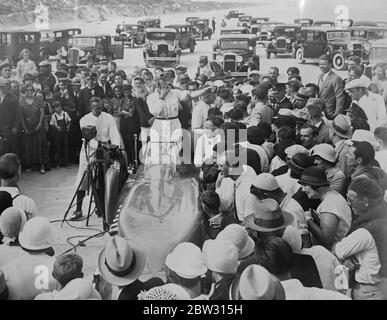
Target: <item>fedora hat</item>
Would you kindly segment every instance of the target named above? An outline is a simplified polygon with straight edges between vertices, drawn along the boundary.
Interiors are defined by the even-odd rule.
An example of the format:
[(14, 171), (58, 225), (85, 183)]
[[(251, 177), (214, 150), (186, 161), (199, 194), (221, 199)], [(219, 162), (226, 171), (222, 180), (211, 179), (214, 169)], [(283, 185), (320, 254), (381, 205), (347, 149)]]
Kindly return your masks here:
[(296, 99), (307, 100), (308, 100), (310, 96), (309, 97), (309, 92), (307, 88), (303, 87), (301, 87), (298, 91), (295, 97)]
[(294, 219), (292, 215), (287, 212), (282, 210), (277, 202), (273, 199), (265, 199), (261, 201), (259, 206), (257, 206), (255, 212), (245, 218), (245, 227), (261, 232), (270, 232), (280, 230), (284, 228), (292, 223)]
[(324, 170), (316, 166), (313, 166), (306, 168), (303, 172), (301, 177), (298, 183), (302, 185), (307, 185), (316, 187), (329, 186), (329, 183), (327, 179), (327, 176)]
[(290, 169), (293, 173), (300, 174), (307, 168), (314, 165), (314, 161), (309, 155), (309, 150), (308, 153), (297, 153), (292, 156), (287, 162), (288, 165)]
[(203, 255), (199, 247), (198, 247), (192, 243), (184, 242), (177, 245), (173, 251), (166, 257), (166, 266), (180, 276), (186, 279), (194, 279), (203, 275), (207, 272), (207, 268), (205, 265)]
[(212, 240), (206, 240), (203, 245), (203, 254), (205, 263), (208, 269), (215, 272), (226, 274), (233, 274), (237, 272), (238, 268), (238, 250), (235, 246), (230, 240), (218, 239)]
[(224, 229), (219, 233), (216, 239), (223, 240), (227, 240), (231, 242), (238, 250), (238, 259), (242, 259), (247, 257), (254, 252), (255, 245), (254, 241), (248, 234), (246, 230), (243, 226), (236, 224), (230, 224)]
[(280, 187), (277, 180), (272, 174), (268, 173), (262, 173), (260, 174), (254, 178), (252, 185), (257, 188), (261, 190), (268, 191), (272, 191), (276, 190)]
[(10, 207), (3, 211), (0, 217), (0, 230), (2, 234), (6, 237), (11, 239), (15, 239), (19, 234), (23, 228), (27, 220), (25, 212), (20, 209), (16, 207)]
[(329, 161), (327, 162), (335, 163), (337, 159), (337, 155), (335, 150), (334, 147), (329, 144), (318, 144), (311, 149), (310, 154), (312, 157), (318, 156), (324, 160)]
[(300, 123), (304, 123), (308, 121), (309, 119), (309, 114), (303, 110), (301, 109), (293, 109), (291, 113), (291, 117), (293, 117), (296, 121), (296, 122)]
[(56, 232), (56, 230), (45, 217), (33, 217), (25, 223), (23, 230), (19, 233), (19, 242), (22, 247), (28, 250), (41, 250), (50, 248), (53, 244), (54, 239)]
[(349, 139), (350, 139), (352, 135), (352, 131), (351, 124), (349, 120), (346, 116), (345, 116), (341, 114), (337, 115), (333, 121), (327, 121), (327, 124), (330, 129), (334, 131), (335, 134), (342, 138)]
[(104, 249), (100, 253), (98, 262), (101, 275), (108, 282), (113, 285), (120, 286), (126, 286), (137, 280), (142, 273), (145, 267), (146, 257), (142, 249), (136, 242), (117, 236), (109, 239)]
[(370, 131), (362, 129), (357, 129), (359, 130), (355, 130), (351, 139), (346, 140), (345, 143), (351, 146), (353, 145), (353, 142), (364, 142), (364, 141), (369, 143), (373, 146), (375, 146), (376, 142), (376, 140), (374, 134)]
[(366, 89), (370, 86), (371, 82), (371, 81), (363, 77), (359, 79), (355, 79), (347, 83), (345, 87), (345, 90), (349, 90), (357, 88), (366, 88)]
[(288, 158), (292, 158), (295, 154), (299, 153), (308, 154), (309, 152), (310, 151), (303, 146), (298, 144), (285, 148), (285, 154), (286, 154)]
[(268, 272), (264, 267), (254, 264), (248, 266), (236, 280), (230, 285), (230, 296), (231, 300), (286, 300), (285, 291), (281, 284), (280, 280)]

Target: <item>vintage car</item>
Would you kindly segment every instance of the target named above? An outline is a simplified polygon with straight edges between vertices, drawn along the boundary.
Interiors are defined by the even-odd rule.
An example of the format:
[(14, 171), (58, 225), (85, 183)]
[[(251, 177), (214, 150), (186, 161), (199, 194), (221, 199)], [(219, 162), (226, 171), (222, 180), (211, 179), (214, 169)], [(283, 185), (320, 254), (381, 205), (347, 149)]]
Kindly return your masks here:
[(243, 15), (239, 16), (237, 25), (241, 27), (247, 27), (249, 28), (251, 24), (251, 20), (252, 16), (250, 15)]
[(236, 10), (232, 10), (224, 17), (229, 20), (230, 19), (234, 18), (238, 18), (241, 14), (244, 14)]
[(145, 43), (145, 28), (143, 25), (129, 24), (123, 24), (117, 26), (116, 31), (120, 31), (115, 33), (116, 34), (114, 38), (115, 41), (123, 41), (125, 45), (131, 45), (129, 46), (134, 49), (135, 45), (141, 45)]
[(335, 22), (335, 26), (339, 28), (347, 28), (353, 26), (354, 21), (351, 19), (336, 19)]
[(31, 54), (30, 55), (31, 60), (38, 62), (39, 60), (40, 39), (41, 35), (40, 32), (24, 31), (0, 31), (0, 56), (8, 59), (8, 60), (14, 67), (19, 59), (20, 61), (19, 55), (22, 49), (26, 48), (30, 50)]
[(200, 20), (200, 17), (187, 17), (186, 19), (186, 23), (192, 24), (190, 23), (195, 20)]
[(143, 55), (146, 67), (150, 67), (154, 65), (161, 66), (167, 66), (172, 65), (172, 67), (177, 66), (180, 62), (181, 48), (180, 50), (175, 29), (159, 28), (150, 28), (145, 30), (145, 44), (143, 50)]
[(378, 40), (387, 38), (387, 28), (383, 27), (377, 27), (359, 26), (355, 26), (350, 28), (351, 34), (351, 39), (363, 41), (368, 42), (372, 42)]
[(369, 64), (365, 66), (364, 74), (371, 79), (372, 79), (373, 75), (373, 71), (376, 65), (381, 64), (387, 66), (387, 39), (383, 39), (375, 41), (371, 45), (369, 59)]
[(146, 19), (142, 19), (137, 21), (137, 22), (138, 25), (142, 25), (146, 28), (160, 28), (161, 24), (161, 22), (160, 18), (148, 18)]
[(271, 42), (267, 44), (266, 49), (266, 53), (267, 59), (271, 59), (270, 58), (273, 53), (276, 57), (278, 54), (292, 54), (293, 50), (293, 44), (296, 40), (297, 34), (298, 36), (301, 30), (301, 27), (297, 25), (279, 25), (274, 27), (274, 38)]
[(270, 18), (268, 17), (253, 17), (249, 20), (251, 21), (251, 25), (256, 24), (261, 24), (261, 23), (270, 21)]
[(203, 40), (206, 37), (208, 37), (208, 39), (211, 39), (212, 33), (213, 32), (211, 26), (210, 28), (210, 23), (209, 19), (197, 19), (199, 20), (195, 20), (191, 21), (191, 23), (194, 28), (194, 35), (196, 39), (200, 39), (199, 38)]
[(249, 29), (246, 27), (225, 27), (227, 28), (222, 28), (220, 32), (221, 35), (232, 34), (249, 34)]
[(313, 26), (318, 27), (335, 27), (335, 22), (327, 20), (317, 20), (313, 22)]
[[(165, 263), (166, 256), (174, 249), (177, 244), (184, 242), (191, 242), (201, 247), (202, 243), (200, 228), (202, 217), (202, 210), (199, 204), (199, 185), (194, 174), (182, 174), (177, 170), (173, 170), (169, 164), (155, 164), (140, 167), (136, 175), (131, 175), (120, 192), (111, 192), (112, 198), (105, 201), (111, 203), (110, 208), (107, 212), (107, 219), (110, 227), (109, 234), (114, 236), (117, 232), (119, 236), (133, 240), (140, 244), (145, 253), (146, 263), (144, 274), (154, 275), (161, 271)], [(108, 184), (111, 184), (111, 175), (107, 175)]]
[(347, 59), (351, 56), (358, 56), (362, 58), (365, 50), (363, 44), (358, 41), (352, 41), (350, 30), (343, 28), (330, 28), (311, 27), (307, 28), (303, 28), (301, 31), (300, 39), (295, 42), (294, 49), (294, 56), (298, 63), (304, 63), (307, 59), (317, 60), (321, 55), (326, 54), (331, 56), (333, 60), (333, 67), (338, 70), (342, 70), (346, 68)]
[(233, 77), (247, 77), (248, 72), (252, 70), (260, 70), (260, 61), (259, 57), (256, 53), (256, 38), (254, 35), (234, 34), (230, 35), (224, 35), (219, 38), (214, 46), (213, 59), (220, 63), (225, 73)]
[(284, 23), (280, 22), (276, 22), (270, 21), (268, 22), (263, 22), (260, 26), (260, 32), (256, 35), (258, 44), (261, 44), (265, 46), (274, 39), (274, 27), (280, 25), (284, 25)]
[(81, 29), (77, 28), (70, 29), (56, 30), (52, 31), (48, 30), (40, 31), (41, 35), (40, 46), (40, 56), (42, 60), (47, 60), (51, 56), (56, 55), (59, 49), (63, 48), (67, 49), (68, 42), (69, 38), (71, 38), (75, 35), (81, 34)]
[(294, 22), (295, 25), (298, 25), (302, 27), (306, 27), (313, 26), (313, 21), (314, 23), (313, 19), (301, 18), (297, 19), (295, 19)]
[[(109, 61), (117, 59), (124, 59), (124, 45), (122, 41), (115, 42), (113, 38), (109, 35), (76, 35), (69, 39), (68, 44), (69, 50), (68, 48), (67, 61), (70, 64), (85, 64), (90, 57), (93, 59)], [(80, 60), (77, 62), (78, 58)], [(74, 52), (78, 52), (77, 54)]]
[(182, 50), (190, 49), (190, 53), (193, 53), (195, 49), (196, 43), (194, 36), (193, 30), (193, 26), (189, 24), (182, 24), (178, 25), (168, 25), (163, 28), (171, 29), (175, 29), (176, 31), (176, 38), (178, 42), (178, 47)]
[(373, 27), (377, 27), (378, 25), (378, 23), (374, 21), (357, 21), (353, 22), (352, 26), (355, 27), (362, 26)]
[(252, 24), (250, 27), (250, 33), (255, 35), (258, 36), (261, 31), (261, 24)]

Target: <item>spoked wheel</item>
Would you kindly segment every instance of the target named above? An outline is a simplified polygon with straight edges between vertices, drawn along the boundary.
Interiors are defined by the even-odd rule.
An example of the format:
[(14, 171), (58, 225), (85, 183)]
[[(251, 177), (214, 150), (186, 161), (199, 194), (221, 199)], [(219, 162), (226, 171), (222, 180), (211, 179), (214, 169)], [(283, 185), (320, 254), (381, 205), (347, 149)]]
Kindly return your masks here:
[(297, 63), (302, 64), (305, 62), (303, 49), (302, 48), (298, 48), (300, 49), (297, 49), (296, 54), (296, 59)]
[(336, 53), (333, 57), (333, 67), (337, 70), (341, 70), (345, 69), (345, 60), (344, 56), (340, 53)]

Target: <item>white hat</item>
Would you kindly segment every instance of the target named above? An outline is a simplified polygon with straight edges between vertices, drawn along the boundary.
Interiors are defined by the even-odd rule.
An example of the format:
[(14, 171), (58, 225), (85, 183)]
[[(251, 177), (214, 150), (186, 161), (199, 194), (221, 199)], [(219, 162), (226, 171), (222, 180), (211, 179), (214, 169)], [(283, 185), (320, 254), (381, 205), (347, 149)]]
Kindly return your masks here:
[(166, 257), (166, 266), (180, 276), (186, 279), (193, 279), (201, 276), (206, 273), (207, 269), (205, 265), (203, 255), (199, 247), (198, 247), (192, 243), (187, 242), (183, 242), (176, 246), (174, 250)]
[(296, 144), (297, 145), (293, 145), (285, 149), (285, 154), (286, 154), (288, 158), (292, 158), (293, 156), (294, 155), (298, 153), (309, 154), (309, 150), (304, 147), (304, 146)]
[(248, 77), (250, 77), (252, 75), (258, 75), (259, 76), (260, 75), (258, 71), (257, 70), (253, 70), (248, 73)]
[(374, 134), (370, 131), (362, 129), (357, 129), (353, 134), (352, 138), (348, 140), (345, 141), (345, 143), (351, 146), (353, 145), (353, 142), (368, 142), (373, 146), (375, 146), (376, 142), (376, 140)]
[(278, 111), (278, 115), (281, 116), (291, 116), (292, 114), (292, 110), (287, 108), (282, 108)]
[(345, 90), (350, 90), (356, 88), (367, 88), (370, 86), (371, 82), (371, 81), (367, 79), (363, 79), (365, 78), (363, 77), (359, 79), (355, 79), (351, 81), (345, 86)]
[(262, 173), (260, 174), (254, 178), (252, 185), (257, 188), (266, 191), (273, 191), (279, 188), (280, 187), (277, 180), (272, 174), (268, 173)]
[(56, 231), (56, 230), (45, 217), (34, 217), (27, 221), (23, 229), (19, 235), (19, 242), (22, 247), (29, 250), (40, 250), (47, 249), (52, 247)]
[(100, 295), (94, 288), (91, 282), (85, 279), (81, 278), (77, 278), (70, 281), (63, 289), (59, 291), (58, 295), (54, 298), (57, 300), (86, 300), (91, 299), (102, 300)]
[(248, 234), (245, 228), (238, 224), (230, 224), (223, 230), (219, 233), (216, 239), (223, 240), (227, 240), (231, 242), (238, 250), (238, 259), (242, 259), (247, 257), (254, 252), (255, 245), (254, 241)]
[(297, 228), (291, 225), (290, 225), (286, 227), (282, 236), (283, 241), (284, 240), (291, 246), (293, 253), (297, 254), (298, 253), (302, 250), (302, 238), (300, 233)]
[(0, 230), (2, 234), (6, 237), (14, 240), (20, 233), (24, 226), (27, 220), (26, 215), (24, 211), (16, 207), (10, 207), (3, 211), (0, 217)]
[(239, 89), (241, 90), (242, 94), (247, 94), (247, 95), (251, 93), (251, 92), (254, 88), (253, 86), (248, 84), (246, 84), (242, 85)]
[(217, 239), (213, 240), (206, 240), (203, 245), (203, 254), (206, 266), (212, 271), (227, 274), (233, 274), (237, 272), (238, 266), (238, 249), (234, 245), (234, 244), (227, 240)]
[(310, 150), (310, 156), (318, 156), (324, 160), (329, 161), (327, 162), (335, 163), (337, 159), (337, 155), (335, 150), (334, 147), (329, 144), (319, 144), (315, 146)]

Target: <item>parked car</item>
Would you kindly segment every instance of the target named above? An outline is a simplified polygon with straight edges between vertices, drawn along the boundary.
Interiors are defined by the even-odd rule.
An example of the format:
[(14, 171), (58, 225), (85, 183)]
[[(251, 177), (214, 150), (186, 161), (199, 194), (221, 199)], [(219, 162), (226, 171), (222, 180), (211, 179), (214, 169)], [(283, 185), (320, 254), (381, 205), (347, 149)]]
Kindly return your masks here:
[(301, 29), (300, 39), (295, 42), (294, 55), (298, 63), (304, 63), (307, 59), (317, 60), (321, 55), (326, 54), (331, 56), (333, 60), (333, 67), (338, 70), (342, 70), (346, 68), (347, 60), (350, 56), (358, 56), (362, 58), (364, 53), (364, 45), (360, 42), (351, 40), (351, 31), (346, 29), (330, 28), (310, 27)]
[(268, 17), (252, 17), (250, 20), (252, 25), (255, 24), (261, 24), (261, 23), (270, 21), (270, 18)]
[(189, 24), (182, 24), (180, 25), (171, 25), (165, 26), (165, 28), (170, 29), (175, 29), (176, 31), (176, 38), (178, 42), (178, 45), (181, 50), (184, 50), (189, 49), (191, 54), (195, 51), (196, 42), (194, 37), (193, 26)]
[(228, 27), (221, 29), (221, 35), (232, 34), (247, 34), (249, 33), (249, 29), (246, 27)]
[(145, 28), (143, 25), (131, 24), (123, 24), (117, 26), (116, 31), (120, 31), (115, 33), (116, 34), (114, 38), (115, 41), (123, 41), (125, 45), (129, 45), (132, 49), (133, 48), (137, 45), (141, 45), (145, 43)]
[(203, 40), (206, 36), (210, 40), (213, 32), (210, 26), (210, 22), (209, 19), (197, 19), (199, 20), (194, 20), (191, 22), (194, 28), (194, 32), (195, 38), (199, 38)]
[(375, 41), (371, 45), (369, 59), (369, 64), (365, 66), (364, 74), (370, 78), (371, 80), (373, 76), (373, 71), (376, 65), (381, 64), (386, 65), (387, 67), (387, 39), (383, 39)]
[(260, 61), (259, 57), (256, 53), (256, 38), (254, 35), (236, 34), (231, 34), (229, 35), (224, 35), (219, 38), (214, 46), (213, 59), (218, 61), (221, 65), (225, 73), (233, 77), (246, 77), (251, 70), (260, 70)]
[(138, 25), (142, 25), (146, 28), (160, 28), (161, 24), (161, 22), (160, 18), (149, 18), (145, 19), (139, 20), (137, 22)]
[(243, 15), (239, 16), (237, 25), (241, 27), (247, 27), (249, 28), (251, 24), (251, 20), (252, 16), (250, 15)]
[(145, 30), (145, 43), (143, 51), (143, 55), (146, 67), (150, 67), (155, 65), (162, 66), (167, 66), (172, 65), (172, 67), (177, 66), (180, 62), (181, 49), (179, 47), (175, 29), (159, 28), (150, 28)]
[(52, 31), (48, 30), (40, 31), (41, 35), (40, 44), (40, 52), (39, 54), (42, 60), (47, 60), (51, 56), (56, 55), (59, 49), (63, 48), (67, 49), (68, 42), (69, 38), (71, 38), (75, 35), (81, 34), (81, 29), (77, 28), (72, 28), (70, 29), (56, 30)]
[(250, 28), (250, 33), (256, 35), (258, 38), (258, 36), (261, 31), (261, 24), (252, 24)]
[[(124, 45), (122, 41), (115, 42), (113, 38), (109, 35), (76, 35), (69, 39), (68, 45), (69, 49), (68, 51), (70, 52), (70, 49), (77, 49), (79, 56), (79, 60), (78, 64), (82, 64), (86, 63), (88, 57), (93, 57), (99, 60), (104, 60), (109, 61), (117, 59), (124, 59)], [(69, 52), (67, 59), (68, 61), (71, 56)], [(73, 52), (75, 50), (71, 50)]]
[(187, 17), (186, 19), (186, 23), (192, 24), (190, 23), (195, 20), (200, 20), (200, 17)]
[(301, 27), (296, 25), (279, 25), (274, 27), (274, 38), (272, 42), (268, 43), (266, 49), (266, 55), (269, 60), (272, 54), (276, 56), (278, 54), (292, 54), (293, 50), (293, 45), (296, 40), (297, 35), (301, 32)]
[(335, 26), (339, 28), (345, 28), (352, 27), (354, 22), (352, 19), (336, 19), (335, 22)]
[(313, 22), (313, 26), (318, 27), (335, 27), (335, 22), (327, 20), (318, 20)]
[(34, 62), (38, 62), (39, 58), (40, 40), (41, 36), (40, 32), (24, 31), (0, 31), (0, 57), (6, 57), (13, 66), (16, 66), (17, 61), (20, 60), (19, 55), (21, 51), (25, 48), (29, 49), (31, 53), (30, 57)]
[(234, 18), (238, 18), (240, 14), (239, 11), (235, 10), (230, 10), (232, 11), (228, 11), (230, 12), (225, 16), (227, 20)]
[(354, 21), (352, 25), (353, 27), (360, 26), (377, 27), (378, 25), (378, 23), (374, 21)]
[(267, 22), (263, 22), (260, 26), (260, 32), (256, 35), (257, 37), (258, 44), (261, 44), (265, 46), (274, 39), (274, 27), (279, 25), (283, 25), (286, 23), (271, 21)]
[(351, 33), (351, 37), (352, 39), (365, 41), (372, 42), (378, 40), (387, 38), (387, 28), (383, 27), (375, 27), (359, 26), (354, 27), (356, 26), (350, 28)]
[(300, 25), (302, 27), (306, 27), (313, 26), (314, 19), (313, 21), (313, 19), (301, 18), (303, 19), (298, 18), (300, 19), (295, 19), (294, 22), (295, 25)]

